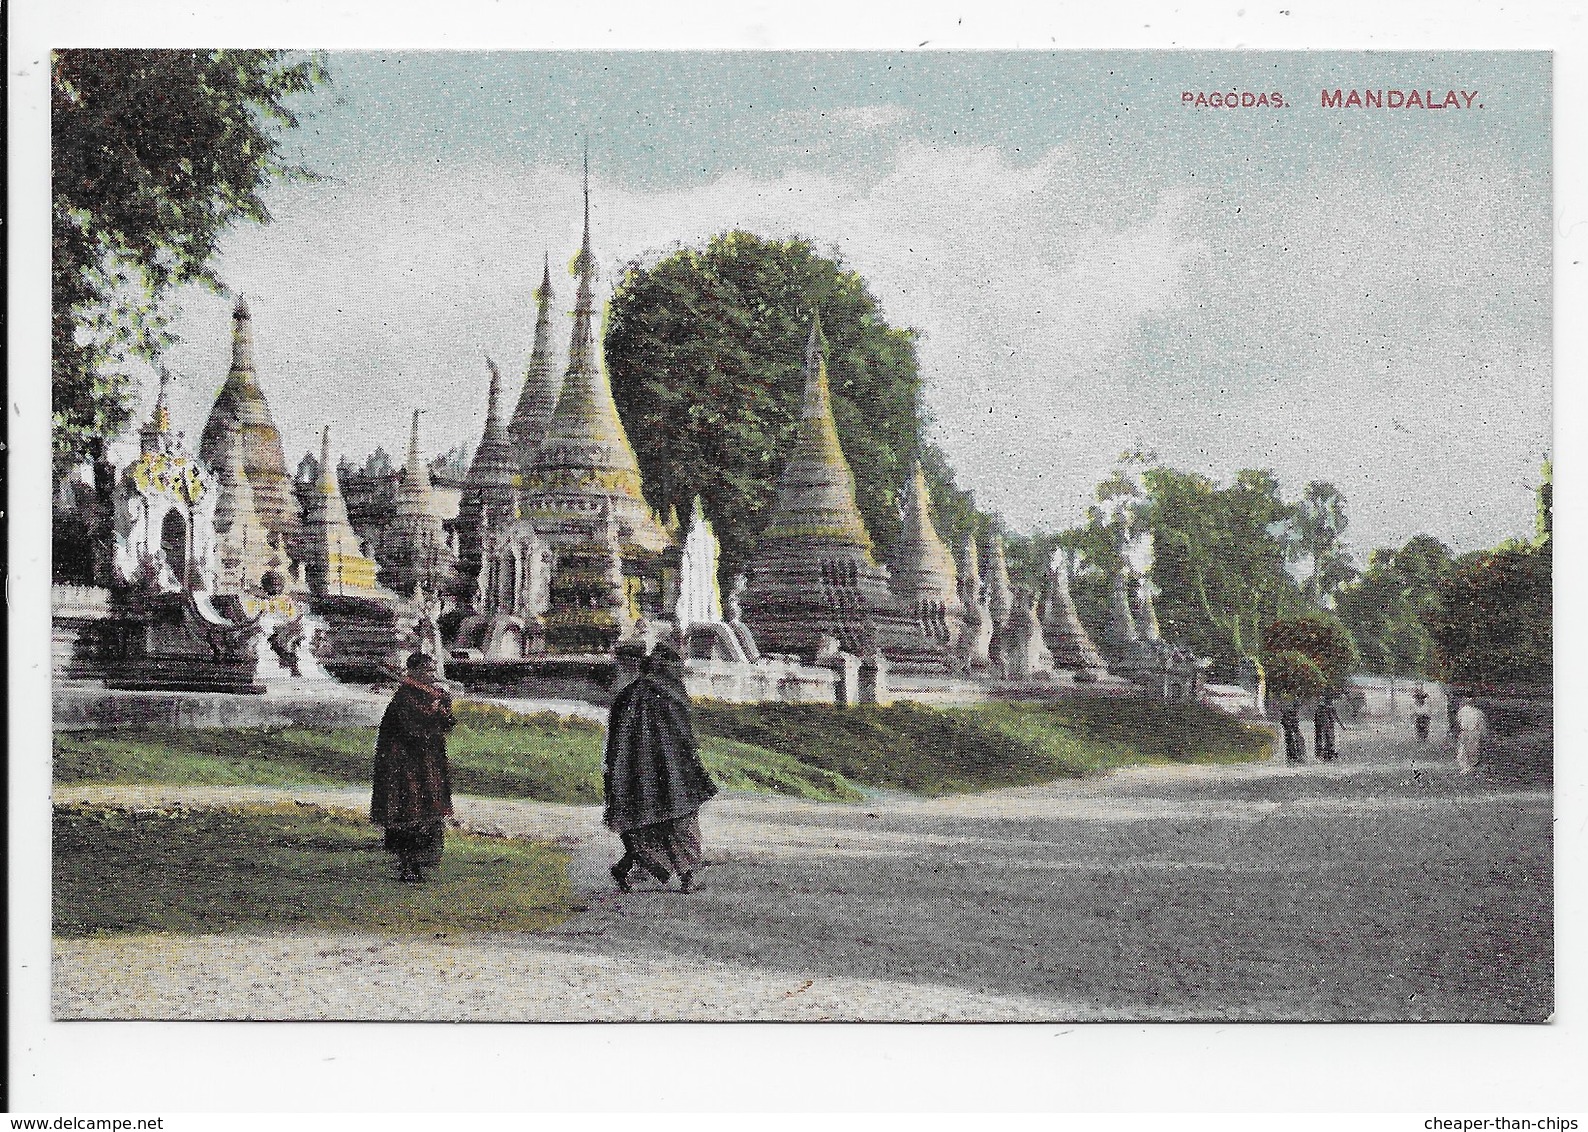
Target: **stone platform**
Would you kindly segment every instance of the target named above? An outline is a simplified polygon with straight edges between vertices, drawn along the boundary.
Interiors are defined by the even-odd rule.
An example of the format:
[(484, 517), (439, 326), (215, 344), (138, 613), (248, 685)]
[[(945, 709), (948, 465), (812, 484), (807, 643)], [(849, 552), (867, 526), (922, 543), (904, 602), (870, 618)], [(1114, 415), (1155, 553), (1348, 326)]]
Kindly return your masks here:
[(273, 688), (259, 696), (201, 692), (111, 690), (98, 682), (57, 681), (53, 688), (53, 729), (59, 731), (107, 729), (154, 725), (189, 729), (304, 726), (323, 727), (360, 727), (377, 725), (390, 698), (390, 694), (318, 681), (312, 689), (288, 692)]

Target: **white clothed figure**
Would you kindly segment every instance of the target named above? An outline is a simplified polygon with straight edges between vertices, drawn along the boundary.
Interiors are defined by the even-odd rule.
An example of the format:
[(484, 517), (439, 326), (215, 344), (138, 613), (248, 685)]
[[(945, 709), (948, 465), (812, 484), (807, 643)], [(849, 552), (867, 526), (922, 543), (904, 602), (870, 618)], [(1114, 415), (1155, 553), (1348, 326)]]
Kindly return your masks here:
[(1477, 768), (1482, 740), (1486, 730), (1486, 718), (1481, 710), (1471, 701), (1466, 701), (1457, 712), (1456, 761), (1461, 774), (1470, 774)]

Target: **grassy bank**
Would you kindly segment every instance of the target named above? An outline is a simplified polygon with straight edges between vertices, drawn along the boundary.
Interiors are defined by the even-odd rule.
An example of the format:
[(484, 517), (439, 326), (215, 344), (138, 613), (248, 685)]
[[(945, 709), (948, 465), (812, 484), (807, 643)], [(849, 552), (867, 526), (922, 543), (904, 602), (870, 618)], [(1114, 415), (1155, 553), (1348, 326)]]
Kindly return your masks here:
[[(1159, 705), (1140, 700), (1077, 699), (1044, 704), (988, 704), (949, 709), (909, 704), (840, 710), (816, 705), (699, 703), (694, 714), (705, 764), (722, 788), (822, 800), (855, 800), (858, 786), (897, 789), (934, 795), (1040, 782), (1139, 763), (1244, 761), (1268, 755), (1269, 733), (1198, 705)], [(60, 783), (172, 782), (198, 784), (339, 785), (367, 783), (374, 742), (373, 729), (187, 730), (146, 728), (106, 732), (59, 733), (55, 739), (55, 778)], [(579, 803), (599, 802), (603, 729), (595, 723), (546, 714), (523, 716), (487, 704), (463, 704), (449, 747), (455, 789), (461, 793)]]
[(398, 884), (390, 856), (381, 849), (381, 833), (359, 818), (298, 807), (231, 810), (134, 811), (114, 808), (58, 807), (54, 813), (53, 934), (64, 937), (151, 932), (198, 934), (262, 930), (307, 929), (429, 935), (452, 932), (545, 930), (579, 911), (566, 879), (567, 854), (547, 845), (448, 832), (442, 863), (421, 886)]
[[(368, 783), (375, 740), (374, 728), (199, 729), (144, 727), (105, 731), (61, 732), (54, 736), (54, 776), (57, 783), (181, 783), (201, 785), (343, 785)], [(460, 793), (580, 804), (600, 802), (604, 727), (586, 720), (549, 714), (519, 715), (492, 705), (471, 702), (458, 704), (459, 723), (447, 744), (455, 791)], [(763, 749), (733, 737), (703, 736), (701, 745), (704, 764), (723, 789), (768, 792), (816, 800), (857, 800), (861, 794), (839, 774), (779, 751)]]
[(733, 738), (776, 750), (864, 785), (937, 795), (1035, 783), (1096, 773), (1121, 765), (1184, 762), (1235, 762), (1266, 758), (1272, 749), (1270, 733), (1196, 704), (1162, 705), (1136, 699), (1076, 699), (1044, 703), (993, 703), (948, 709), (905, 703), (840, 711), (812, 705), (699, 705), (697, 727), (703, 733)]

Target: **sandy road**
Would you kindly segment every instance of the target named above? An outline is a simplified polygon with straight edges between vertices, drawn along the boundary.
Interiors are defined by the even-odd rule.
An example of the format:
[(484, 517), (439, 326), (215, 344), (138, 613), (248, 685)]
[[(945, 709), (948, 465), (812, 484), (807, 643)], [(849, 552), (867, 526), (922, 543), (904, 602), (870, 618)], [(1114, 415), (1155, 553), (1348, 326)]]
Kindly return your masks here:
[[(433, 940), (303, 933), (56, 941), (53, 1007), (57, 1018), (433, 1018), (487, 1020), (683, 1019), (1058, 1020), (1123, 1019), (1545, 1019), (1553, 1008), (1551, 800), (1547, 792), (1457, 777), (1446, 752), (1418, 746), (1395, 731), (1348, 731), (1341, 761), (1332, 765), (1139, 768), (1096, 779), (943, 799), (880, 795), (856, 806), (804, 803), (752, 795), (717, 799), (702, 820), (712, 860), (702, 892), (613, 891), (605, 870), (616, 851), (594, 808), (462, 798), (459, 821), (477, 830), (558, 840), (573, 850), (572, 881), (589, 907), (551, 933)], [(59, 789), (56, 800), (211, 804), (285, 799), (361, 808), (363, 791), (132, 787)]]

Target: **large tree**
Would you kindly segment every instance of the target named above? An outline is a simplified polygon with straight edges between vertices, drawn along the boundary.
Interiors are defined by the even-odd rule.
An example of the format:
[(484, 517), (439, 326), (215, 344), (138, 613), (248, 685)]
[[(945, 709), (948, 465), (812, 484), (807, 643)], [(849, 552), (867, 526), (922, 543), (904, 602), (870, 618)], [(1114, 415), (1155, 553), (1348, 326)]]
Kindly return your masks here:
[(1058, 535), (1054, 541), (1070, 555), (1075, 572), (1072, 592), (1082, 620), (1099, 628), (1105, 621), (1112, 579), (1128, 557), (1137, 569), (1149, 564), (1157, 594), (1155, 603), (1164, 636), (1214, 659), (1219, 678), (1234, 679), (1242, 659), (1259, 652), (1261, 627), (1275, 618), (1304, 614), (1314, 607), (1286, 566), (1297, 556), (1296, 505), (1283, 499), (1278, 481), (1269, 470), (1242, 469), (1229, 485), (1167, 466), (1151, 453), (1127, 453), (1113, 473), (1097, 486), (1097, 499), (1084, 525)]
[(52, 374), (54, 449), (57, 470), (71, 465), (126, 428), (133, 399), (127, 365), (135, 358), (153, 360), (170, 340), (164, 300), (173, 287), (188, 283), (223, 289), (212, 265), (219, 237), (235, 221), (269, 222), (262, 192), (273, 180), (311, 175), (283, 158), (280, 134), (299, 122), (288, 103), (328, 77), (319, 60), (275, 51), (70, 49), (52, 54)]
[(777, 242), (738, 230), (713, 238), (703, 250), (679, 250), (650, 265), (630, 264), (610, 303), (604, 342), (615, 398), (639, 457), (650, 502), (663, 513), (675, 505), (682, 514), (699, 493), (721, 541), (724, 576), (748, 564), (753, 546), (770, 517), (777, 477), (800, 411), (804, 348), (814, 310), (821, 314), (838, 435), (855, 479), (857, 502), (881, 556), (887, 557), (898, 539), (900, 494), (914, 458), (921, 458), (932, 491), (938, 531), (953, 544), (985, 524), (968, 493), (956, 488), (943, 454), (924, 441), (914, 331), (888, 325), (864, 281), (835, 255), (823, 256), (803, 238)]
[(1337, 594), (1336, 612), (1352, 634), (1367, 665), (1389, 676), (1435, 676), (1434, 644), (1425, 624), (1436, 609), (1438, 585), (1453, 563), (1451, 549), (1433, 536), (1417, 535), (1399, 549), (1383, 548), (1371, 551), (1366, 571)]

